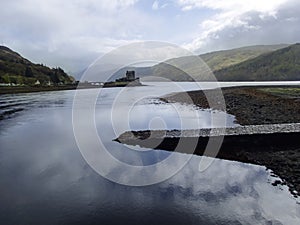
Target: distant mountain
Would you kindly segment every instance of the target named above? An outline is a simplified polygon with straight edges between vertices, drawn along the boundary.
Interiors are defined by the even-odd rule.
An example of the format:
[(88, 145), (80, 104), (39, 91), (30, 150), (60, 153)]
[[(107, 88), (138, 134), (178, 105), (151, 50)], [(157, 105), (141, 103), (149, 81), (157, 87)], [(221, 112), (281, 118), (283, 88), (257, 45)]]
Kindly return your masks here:
[(62, 83), (67, 84), (72, 83), (75, 79), (69, 76), (60, 68), (50, 68), (41, 64), (35, 64), (24, 58), (19, 54), (4, 46), (0, 46), (0, 83), (10, 83), (32, 85), (38, 80), (41, 84), (47, 84), (50, 82), (54, 84)]
[(219, 70), (214, 73), (218, 80), (227, 81), (270, 81), (274, 80), (285, 81), (300, 81), (300, 44), (296, 44), (285, 48), (259, 56), (253, 59), (248, 60), (238, 64)]
[[(135, 70), (138, 77), (142, 77), (151, 76), (156, 77), (165, 78), (172, 81), (193, 81), (189, 74), (196, 74), (196, 80), (211, 80), (211, 78), (207, 76), (207, 73), (201, 73), (201, 68), (204, 70), (210, 69), (213, 72), (244, 62), (248, 60), (253, 59), (261, 55), (267, 54), (278, 50), (286, 47), (289, 45), (280, 44), (282, 45), (266, 45), (252, 46), (240, 48), (229, 50), (220, 51), (199, 55), (200, 59), (207, 64), (199, 65), (199, 60), (195, 60), (195, 56), (189, 56), (176, 58), (168, 60), (165, 62), (160, 63), (152, 67), (148, 67), (140, 68), (130, 67), (124, 68), (115, 73), (112, 79), (114, 79), (123, 76), (127, 70)], [(184, 72), (178, 68), (184, 68), (185, 72)], [(177, 67), (171, 66), (173, 65)]]

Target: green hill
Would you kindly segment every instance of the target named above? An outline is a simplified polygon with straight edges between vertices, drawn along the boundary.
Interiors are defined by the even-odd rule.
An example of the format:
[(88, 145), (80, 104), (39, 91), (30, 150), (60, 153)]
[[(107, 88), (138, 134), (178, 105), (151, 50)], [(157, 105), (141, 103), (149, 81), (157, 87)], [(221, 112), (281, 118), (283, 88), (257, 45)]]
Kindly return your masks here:
[(204, 54), (199, 56), (207, 63), (207, 64), (211, 69), (213, 71), (219, 70), (248, 60), (251, 59), (255, 58), (263, 54), (269, 53), (289, 46), (289, 45), (282, 44), (280, 45), (263, 45), (244, 47), (230, 50), (220, 51)]
[[(187, 57), (183, 57), (171, 59), (166, 61), (167, 62), (160, 63), (152, 67), (153, 75), (154, 76), (165, 78), (174, 81), (194, 81), (194, 79), (188, 74), (191, 74), (196, 75), (195, 79), (198, 80), (205, 80), (210, 78), (206, 76), (207, 73), (202, 71), (207, 71), (208, 68), (205, 63), (201, 63), (201, 65), (199, 65), (199, 60), (202, 61), (200, 58), (198, 59), (194, 56), (185, 56)], [(183, 69), (184, 71), (180, 70)]]
[(257, 57), (235, 65), (216, 71), (215, 70), (215, 75), (218, 80), (227, 81), (269, 81), (273, 80), (284, 81), (293, 81), (300, 80), (300, 44), (296, 44), (267, 54), (264, 54)]
[[(194, 81), (188, 74), (196, 74), (196, 80), (211, 80), (211, 78), (207, 76), (207, 73), (202, 73), (200, 72), (209, 69), (213, 72), (244, 62), (248, 60), (253, 59), (261, 55), (269, 53), (288, 46), (289, 45), (261, 45), (259, 46), (252, 46), (229, 50), (219, 51), (205, 54), (198, 56), (207, 64), (200, 65), (198, 60), (194, 56), (190, 56), (182, 57), (171, 59), (148, 68), (135, 68), (137, 75), (141, 77), (150, 76), (165, 78), (169, 80), (176, 81)], [(185, 72), (184, 72), (177, 68), (184, 68)], [(135, 69), (133, 68), (125, 68), (128, 69)], [(122, 70), (123, 74), (125, 72)], [(177, 67), (171, 66), (173, 65)], [(117, 74), (120, 75), (121, 73)]]
[(18, 84), (33, 85), (38, 80), (42, 85), (51, 83), (54, 84), (68, 84), (73, 82), (75, 79), (69, 76), (60, 68), (50, 68), (41, 64), (35, 64), (24, 58), (19, 54), (4, 46), (0, 46), (0, 83), (11, 83)]
[[(205, 76), (200, 72), (201, 68), (198, 64), (200, 62), (194, 58), (196, 56), (187, 56), (185, 57), (174, 58), (158, 64), (151, 67), (126, 67), (121, 69), (112, 76), (110, 80), (114, 80), (121, 77), (125, 75), (126, 70), (135, 70), (138, 77), (145, 77), (150, 76), (162, 78), (165, 78), (172, 81), (194, 81), (188, 74), (197, 74), (196, 80), (210, 80), (210, 78)], [(280, 44), (282, 45), (262, 45), (245, 47), (229, 50), (218, 51), (205, 54), (199, 56), (207, 65), (202, 65), (203, 69), (209, 69), (214, 72), (227, 67), (238, 64), (247, 60), (255, 58), (261, 55), (269, 53), (288, 46), (288, 45)], [(179, 68), (185, 68), (186, 73), (178, 69)], [(178, 68), (171, 66), (175, 64)]]

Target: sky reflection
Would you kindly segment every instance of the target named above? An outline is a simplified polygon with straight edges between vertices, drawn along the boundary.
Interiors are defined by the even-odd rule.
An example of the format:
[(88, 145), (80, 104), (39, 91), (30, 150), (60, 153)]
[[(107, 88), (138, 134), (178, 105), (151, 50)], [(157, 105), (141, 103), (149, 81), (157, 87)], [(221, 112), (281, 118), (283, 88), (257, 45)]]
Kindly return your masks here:
[[(74, 92), (67, 91), (62, 93), (52, 93), (40, 101), (42, 105), (45, 99), (63, 99), (63, 104), (53, 104), (48, 107), (32, 107), (13, 119), (1, 121), (0, 146), (0, 221), (4, 224), (82, 224), (82, 220), (86, 224), (117, 224), (126, 222), (128, 224), (151, 224), (155, 223), (166, 224), (174, 223), (179, 224), (267, 224), (299, 224), (300, 206), (284, 186), (273, 187), (271, 183), (273, 179), (264, 167), (216, 159), (211, 166), (203, 172), (198, 171), (200, 161), (202, 157), (194, 156), (190, 159), (183, 169), (169, 179), (159, 184), (143, 187), (133, 187), (116, 184), (100, 176), (92, 170), (82, 157), (76, 144), (72, 129), (72, 100)], [(123, 145), (111, 141), (115, 135), (114, 131), (105, 126), (105, 107), (109, 107), (108, 102), (97, 102), (96, 120), (98, 131), (113, 155), (124, 162), (135, 165), (147, 165), (164, 159), (170, 153), (162, 151), (150, 151), (142, 152), (133, 150)], [(141, 117), (133, 117), (137, 121), (145, 121), (156, 113), (160, 115), (169, 107), (165, 105), (150, 105), (156, 109), (142, 113), (145, 104), (137, 104), (136, 112)], [(111, 173), (115, 173), (125, 180), (133, 176), (120, 168), (109, 165)], [(145, 179), (149, 176), (160, 175), (169, 171), (151, 171), (147, 174), (134, 174), (135, 179)], [(190, 155), (180, 154), (175, 154), (173, 164), (167, 165), (171, 168), (176, 164), (182, 163)], [(166, 126), (177, 126), (172, 123), (173, 113), (167, 115)], [(149, 123), (133, 122), (131, 126), (141, 128)], [(107, 89), (107, 100), (112, 99), (110, 94), (114, 89)], [(27, 98), (20, 95), (23, 100)], [(193, 109), (183, 109), (188, 111)]]

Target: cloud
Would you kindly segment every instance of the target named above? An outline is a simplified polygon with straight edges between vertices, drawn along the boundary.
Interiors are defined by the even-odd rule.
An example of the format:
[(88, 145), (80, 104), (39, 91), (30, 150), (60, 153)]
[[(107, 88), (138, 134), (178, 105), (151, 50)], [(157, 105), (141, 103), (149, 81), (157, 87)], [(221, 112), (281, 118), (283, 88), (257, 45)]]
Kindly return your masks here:
[(1, 5), (4, 9), (0, 15), (0, 41), (4, 44), (19, 52), (28, 58), (36, 62), (42, 62), (52, 66), (60, 66), (69, 71), (76, 71), (85, 69), (81, 67), (88, 61), (84, 59), (85, 63), (74, 65), (73, 60), (80, 57), (85, 58), (92, 59), (114, 48), (140, 39), (143, 34), (141, 29), (150, 29), (154, 20), (133, 7), (138, 3), (138, 0), (77, 0), (71, 1), (49, 0), (42, 1), (36, 0), (17, 0), (15, 1), (7, 1)]
[(84, 69), (90, 61), (107, 52), (119, 46), (137, 41), (152, 40), (171, 42), (187, 48), (192, 51), (200, 49), (201, 52), (223, 49), (255, 44), (292, 43), (300, 40), (299, 24), (300, 14), (300, 2), (296, 0), (274, 0), (270, 1), (252, 0), (169, 0), (165, 1), (153, 0), (64, 0), (16, 0), (12, 1), (4, 1), (0, 4), (3, 9), (0, 15), (0, 43), (4, 44), (33, 61), (51, 66), (59, 66), (69, 71), (79, 71)]
[(163, 4), (159, 4), (161, 3), (157, 0), (155, 0), (152, 5), (152, 9), (155, 11), (161, 9), (165, 9), (168, 5), (169, 7), (169, 3), (168, 2)]
[(153, 11), (154, 10), (158, 10), (159, 8), (159, 2), (157, 0), (155, 1), (154, 2), (152, 6)]
[[(239, 45), (256, 44), (264, 43), (266, 44), (275, 42), (274, 33), (269, 31), (271, 31), (270, 26), (278, 29), (278, 24), (283, 24), (287, 25), (281, 29), (287, 30), (284, 34), (289, 33), (291, 28), (295, 25), (293, 21), (297, 21), (298, 16), (293, 17), (283, 18), (284, 11), (288, 10), (289, 5), (295, 7), (296, 1), (282, 0), (275, 0), (270, 3), (269, 1), (251, 0), (246, 0), (242, 1), (238, 0), (231, 0), (227, 1), (217, 0), (178, 0), (178, 4), (183, 11), (204, 9), (208, 9), (214, 12), (211, 17), (200, 22), (197, 35), (192, 41), (183, 45), (190, 50), (195, 50), (199, 49), (203, 51), (211, 50), (212, 46), (219, 48), (223, 48), (238, 47)], [(281, 42), (285, 41), (289, 42), (293, 41), (293, 38), (288, 38), (281, 35)], [(299, 35), (293, 36), (299, 38)]]
[(217, 10), (226, 11), (226, 12), (230, 11), (241, 12), (252, 11), (267, 12), (271, 12), (275, 10), (278, 6), (288, 1), (286, 0), (272, 0), (272, 3), (269, 2), (271, 1), (252, 0), (225, 0), (227, 1), (221, 0), (178, 0), (178, 5), (182, 7), (182, 10), (189, 10), (197, 8), (207, 8)]

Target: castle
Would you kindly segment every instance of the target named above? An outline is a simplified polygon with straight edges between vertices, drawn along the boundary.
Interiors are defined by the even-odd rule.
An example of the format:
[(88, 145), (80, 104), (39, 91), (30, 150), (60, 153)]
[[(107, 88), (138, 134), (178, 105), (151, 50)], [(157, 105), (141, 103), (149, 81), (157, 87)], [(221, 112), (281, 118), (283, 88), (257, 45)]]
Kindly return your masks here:
[(115, 82), (131, 82), (137, 80), (139, 80), (139, 78), (136, 78), (135, 75), (135, 71), (126, 71), (126, 76), (115, 80), (117, 81)]

